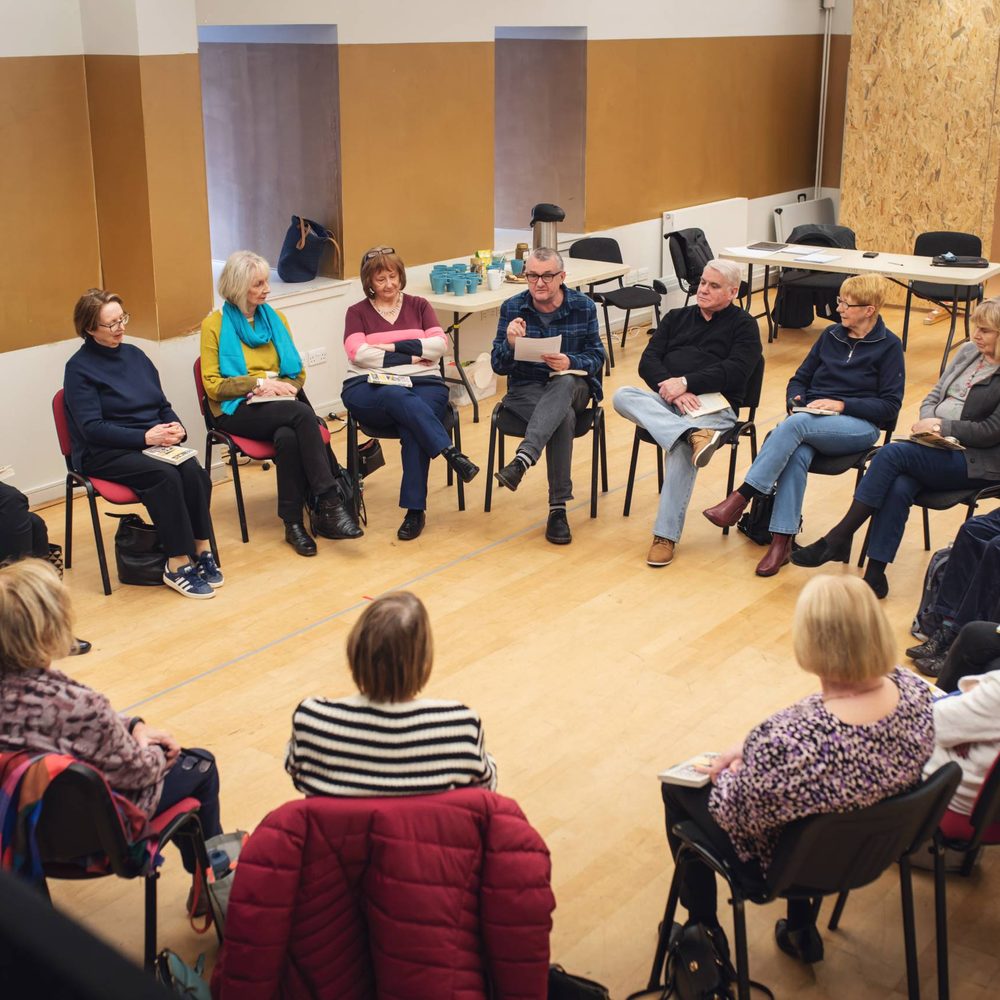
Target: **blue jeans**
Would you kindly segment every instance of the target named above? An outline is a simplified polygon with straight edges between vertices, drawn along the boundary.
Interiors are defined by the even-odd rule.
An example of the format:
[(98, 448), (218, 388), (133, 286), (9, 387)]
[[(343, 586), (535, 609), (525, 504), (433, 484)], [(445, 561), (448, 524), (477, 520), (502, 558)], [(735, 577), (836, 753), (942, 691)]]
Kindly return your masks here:
[[(222, 833), (219, 799), (220, 783), (215, 757), (208, 751), (194, 748), (184, 750), (164, 777), (163, 788), (155, 812), (160, 813), (189, 796), (199, 801), (199, 815), (205, 840)], [(186, 837), (177, 841), (185, 869), (191, 873), (195, 872), (196, 858), (192, 845)]]
[(400, 508), (419, 510), (426, 509), (427, 480), (430, 458), (438, 455), (452, 443), (442, 423), (448, 408), (448, 387), (437, 378), (415, 377), (411, 387), (372, 384), (363, 379), (353, 381), (342, 390), (342, 399), (347, 409), (356, 419), (375, 430), (381, 427), (399, 433), (403, 469), (399, 503)]
[(616, 411), (647, 431), (665, 452), (664, 484), (660, 495), (658, 511), (654, 526), (654, 535), (677, 542), (680, 538), (698, 470), (691, 461), (692, 450), (685, 436), (693, 429), (728, 430), (735, 425), (737, 417), (731, 408), (696, 418), (684, 417), (677, 408), (665, 402), (658, 394), (635, 387), (622, 387), (613, 396), (613, 405)]
[(1000, 508), (987, 514), (969, 519), (959, 528), (936, 599), (931, 605), (930, 610), (950, 620), (957, 628), (974, 621), (995, 619), (1000, 599)]
[(793, 413), (780, 423), (767, 437), (744, 480), (756, 490), (767, 495), (774, 491), (775, 498), (769, 528), (772, 533), (793, 535), (798, 532), (809, 467), (815, 455), (838, 456), (864, 451), (872, 447), (878, 439), (879, 430), (868, 421), (846, 415), (828, 416)]
[(900, 543), (913, 499), (921, 490), (942, 491), (984, 488), (992, 484), (987, 481), (969, 478), (965, 458), (961, 452), (940, 450), (908, 442), (894, 442), (878, 450), (854, 495), (856, 500), (876, 509), (872, 523), (868, 554), (871, 559), (887, 563), (892, 562)]

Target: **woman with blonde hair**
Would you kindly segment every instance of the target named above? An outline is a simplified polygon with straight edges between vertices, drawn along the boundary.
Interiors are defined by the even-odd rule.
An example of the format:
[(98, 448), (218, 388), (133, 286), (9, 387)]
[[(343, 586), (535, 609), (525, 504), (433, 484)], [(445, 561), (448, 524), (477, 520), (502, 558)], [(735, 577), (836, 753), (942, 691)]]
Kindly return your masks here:
[[(798, 599), (793, 624), (793, 649), (800, 668), (819, 677), (820, 690), (760, 722), (742, 742), (713, 759), (710, 785), (699, 789), (662, 785), (668, 841), (675, 858), (679, 844), (672, 827), (683, 820), (694, 821), (714, 848), (740, 872), (757, 879), (765, 878), (781, 831), (789, 823), (812, 815), (864, 808), (915, 785), (935, 743), (930, 688), (916, 676), (895, 666), (895, 646), (889, 625), (870, 589), (858, 577), (822, 575), (808, 582)], [(774, 931), (782, 951), (804, 962), (821, 961), (824, 949), (807, 901), (788, 900), (788, 919), (779, 920)], [(688, 864), (680, 896), (692, 922), (718, 929), (715, 876), (707, 866)]]
[(810, 568), (847, 558), (855, 532), (871, 517), (870, 541), (864, 578), (880, 599), (886, 597), (889, 587), (885, 572), (898, 550), (913, 501), (921, 491), (972, 491), (1000, 483), (1000, 297), (980, 302), (971, 315), (972, 339), (957, 350), (954, 358), (920, 405), (920, 419), (912, 425), (910, 441), (894, 441), (876, 453), (856, 490), (852, 504), (842, 520), (817, 541), (792, 553), (792, 563)]
[(417, 697), (430, 678), (433, 660), (433, 642), (427, 610), (416, 595), (402, 590), (379, 597), (365, 608), (347, 639), (347, 657), (357, 694), (339, 699), (313, 697), (303, 700), (293, 713), (293, 728), (285, 765), (297, 789), (308, 795), (357, 796), (428, 794), (468, 785), (496, 788), (497, 777), (494, 759), (485, 751), (483, 727), (479, 715), (459, 702)]
[[(116, 713), (106, 697), (57, 670), (51, 662), (69, 654), (73, 640), (71, 597), (50, 564), (28, 558), (0, 569), (0, 752), (25, 751), (69, 755), (99, 770), (113, 790), (131, 801), (149, 817), (191, 796), (198, 799), (201, 824), (206, 838), (220, 834), (219, 778), (213, 755), (203, 750), (184, 750), (168, 732), (148, 726), (141, 717)], [(195, 873), (194, 848), (185, 840), (178, 845), (187, 871)]]
[(810, 464), (816, 455), (837, 456), (866, 451), (875, 444), (881, 431), (894, 425), (901, 405), (905, 382), (902, 343), (885, 325), (880, 315), (888, 284), (881, 275), (857, 275), (843, 281), (837, 303), (841, 321), (823, 331), (787, 385), (786, 398), (789, 415), (769, 434), (746, 475), (745, 481), (721, 503), (704, 511), (704, 516), (721, 528), (734, 525), (751, 499), (771, 495), (775, 498), (769, 525), (772, 543), (755, 569), (758, 576), (773, 576), (791, 559), (792, 541), (798, 531)]
[(204, 319), (201, 330), (202, 379), (215, 425), (227, 433), (274, 442), (277, 473), (277, 512), (285, 526), (285, 539), (300, 556), (315, 556), (317, 549), (303, 522), (303, 507), (309, 504), (313, 533), (331, 539), (361, 537), (353, 509), (337, 487), (335, 458), (321, 436), (318, 418), (302, 393), (306, 375), (302, 359), (293, 342), (286, 316), (268, 306), (270, 266), (262, 257), (245, 249), (230, 255), (219, 277), (218, 290), (225, 304)]

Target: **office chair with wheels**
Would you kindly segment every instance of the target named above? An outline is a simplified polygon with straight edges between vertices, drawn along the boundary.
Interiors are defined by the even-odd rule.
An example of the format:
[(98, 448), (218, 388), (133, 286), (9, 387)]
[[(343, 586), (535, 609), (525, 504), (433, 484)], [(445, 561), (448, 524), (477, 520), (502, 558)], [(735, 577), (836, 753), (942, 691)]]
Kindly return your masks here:
[[(625, 311), (625, 316), (620, 346), (624, 349), (631, 311), (650, 307), (654, 309), (657, 325), (660, 320), (661, 295), (650, 286), (639, 284), (625, 286), (622, 276), (589, 285), (588, 293), (593, 300), (602, 306), (608, 346), (605, 371), (608, 376), (615, 365), (608, 307), (610, 305)], [(606, 237), (589, 237), (574, 242), (568, 250), (571, 258), (619, 263), (623, 263), (620, 247), (616, 239)], [(609, 291), (595, 292), (596, 286), (617, 280), (618, 287)]]

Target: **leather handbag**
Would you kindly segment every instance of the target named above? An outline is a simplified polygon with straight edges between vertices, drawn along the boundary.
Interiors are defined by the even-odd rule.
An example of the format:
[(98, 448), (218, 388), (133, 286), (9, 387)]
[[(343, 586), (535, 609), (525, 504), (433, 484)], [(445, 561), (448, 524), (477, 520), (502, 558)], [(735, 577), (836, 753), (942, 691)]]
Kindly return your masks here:
[(332, 245), (334, 252), (334, 268), (339, 263), (341, 254), (340, 247), (332, 232), (317, 222), (293, 215), (278, 257), (277, 270), (279, 278), (284, 282), (293, 283), (309, 281), (317, 277), (323, 253), (328, 245)]
[(549, 969), (547, 1000), (610, 1000), (610, 994), (606, 987), (595, 981), (569, 973), (561, 966), (557, 964), (552, 964)]
[(166, 554), (161, 544), (155, 527), (147, 523), (137, 514), (118, 514), (107, 512), (106, 516), (116, 518), (119, 522), (114, 538), (117, 575), (122, 584), (142, 586), (152, 586), (163, 585), (163, 574), (166, 561)]
[(358, 458), (360, 477), (365, 478), (386, 464), (379, 439), (371, 438), (362, 443), (358, 448)]

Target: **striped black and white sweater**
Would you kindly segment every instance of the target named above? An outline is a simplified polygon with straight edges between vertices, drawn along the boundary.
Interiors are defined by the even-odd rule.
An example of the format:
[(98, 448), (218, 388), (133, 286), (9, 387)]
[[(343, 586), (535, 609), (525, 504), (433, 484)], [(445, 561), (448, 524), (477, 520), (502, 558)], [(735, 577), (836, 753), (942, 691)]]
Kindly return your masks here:
[(496, 764), (485, 750), (480, 716), (459, 702), (424, 698), (398, 703), (377, 703), (360, 694), (340, 699), (306, 698), (295, 710), (285, 765), (297, 789), (308, 795), (361, 796), (428, 794), (468, 785), (497, 788)]

